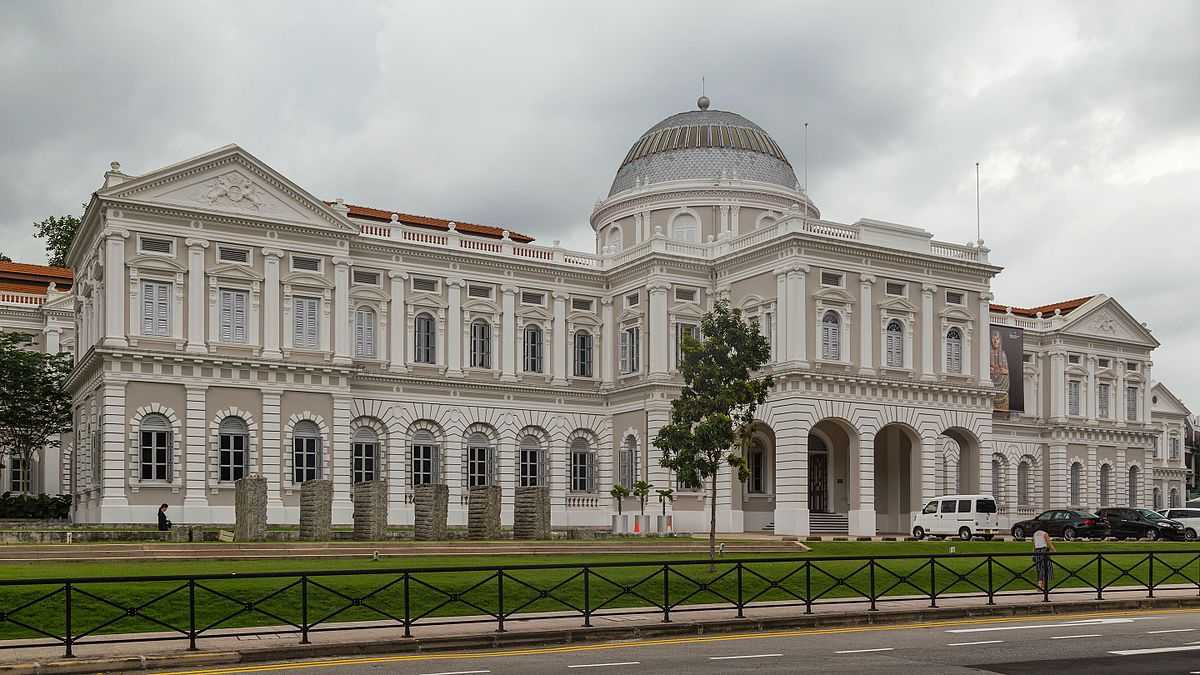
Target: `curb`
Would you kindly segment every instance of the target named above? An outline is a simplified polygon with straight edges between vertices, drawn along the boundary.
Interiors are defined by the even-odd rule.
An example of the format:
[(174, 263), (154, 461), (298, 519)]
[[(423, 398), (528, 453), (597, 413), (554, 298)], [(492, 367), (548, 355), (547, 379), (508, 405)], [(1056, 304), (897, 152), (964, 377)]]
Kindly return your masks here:
[(789, 629), (845, 627), (918, 623), (961, 618), (1055, 615), (1117, 610), (1200, 608), (1200, 597), (1179, 597), (1081, 601), (1016, 605), (930, 608), (849, 613), (801, 615), (756, 619), (733, 619), (626, 626), (579, 628), (561, 630), (527, 631), (427, 638), (414, 638), (364, 642), (294, 645), (231, 651), (207, 651), (147, 656), (84, 658), (0, 665), (0, 675), (70, 675), (86, 673), (144, 671), (172, 668), (371, 655), (477, 650), (537, 646), (549, 646), (595, 642), (745, 632), (765, 632)]

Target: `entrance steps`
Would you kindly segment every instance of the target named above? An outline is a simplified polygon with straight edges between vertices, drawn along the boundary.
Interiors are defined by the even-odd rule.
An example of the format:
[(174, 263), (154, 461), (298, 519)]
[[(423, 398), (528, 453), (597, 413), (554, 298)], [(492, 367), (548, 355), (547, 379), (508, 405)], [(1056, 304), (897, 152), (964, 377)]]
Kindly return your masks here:
[(844, 534), (848, 532), (848, 514), (810, 512), (809, 517), (809, 532), (814, 535), (827, 534)]

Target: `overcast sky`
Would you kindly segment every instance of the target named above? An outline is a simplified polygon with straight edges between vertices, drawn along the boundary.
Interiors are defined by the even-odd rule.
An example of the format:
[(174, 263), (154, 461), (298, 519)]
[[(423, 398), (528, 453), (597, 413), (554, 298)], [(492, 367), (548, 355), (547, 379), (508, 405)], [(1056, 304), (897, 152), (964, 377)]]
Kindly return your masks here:
[(364, 2), (0, 2), (0, 249), (19, 260), (44, 262), (43, 243), (29, 237), (33, 220), (79, 210), (113, 159), (135, 175), (231, 142), (238, 143), (319, 197), (507, 227), (591, 251), (588, 215), (633, 141), (660, 118), (693, 107), (703, 75), (714, 107), (740, 112), (769, 130), (801, 172), (803, 123), (809, 122), (809, 191), (826, 218), (843, 222), (870, 217), (927, 228), (939, 239), (962, 242), (975, 238), (974, 162), (983, 162), (983, 236), (1004, 271), (993, 286), (999, 302), (1027, 306), (1101, 292), (1114, 296), (1161, 340), (1154, 373), (1200, 412), (1200, 297), (1195, 271), (1200, 203), (1200, 2), (972, 3), (545, 2), (437, 2), (426, 5)]

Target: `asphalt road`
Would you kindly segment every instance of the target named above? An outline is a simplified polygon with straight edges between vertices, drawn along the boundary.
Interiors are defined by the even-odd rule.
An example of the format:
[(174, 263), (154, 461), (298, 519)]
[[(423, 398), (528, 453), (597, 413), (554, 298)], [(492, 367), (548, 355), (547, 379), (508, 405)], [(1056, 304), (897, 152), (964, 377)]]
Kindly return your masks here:
[(928, 675), (974, 673), (1081, 675), (1159, 673), (1200, 674), (1200, 610), (1113, 612), (1072, 616), (970, 619), (927, 624), (738, 634), (484, 652), (364, 657), (213, 668), (174, 672), (213, 675), (228, 673), (291, 672), (337, 675), (389, 674), (404, 675), (512, 675), (636, 673), (703, 674), (748, 673), (899, 673)]

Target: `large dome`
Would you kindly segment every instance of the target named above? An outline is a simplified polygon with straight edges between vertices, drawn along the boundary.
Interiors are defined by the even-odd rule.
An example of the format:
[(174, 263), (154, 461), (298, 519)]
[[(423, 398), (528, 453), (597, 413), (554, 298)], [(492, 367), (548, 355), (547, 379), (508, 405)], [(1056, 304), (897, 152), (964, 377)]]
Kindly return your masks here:
[(794, 189), (797, 185), (795, 173), (782, 150), (769, 134), (757, 125), (736, 113), (708, 109), (708, 98), (702, 97), (699, 102), (700, 109), (672, 115), (650, 128), (632, 145), (615, 177), (608, 196), (636, 187), (638, 180), (654, 183), (673, 180), (731, 178), (759, 181)]

